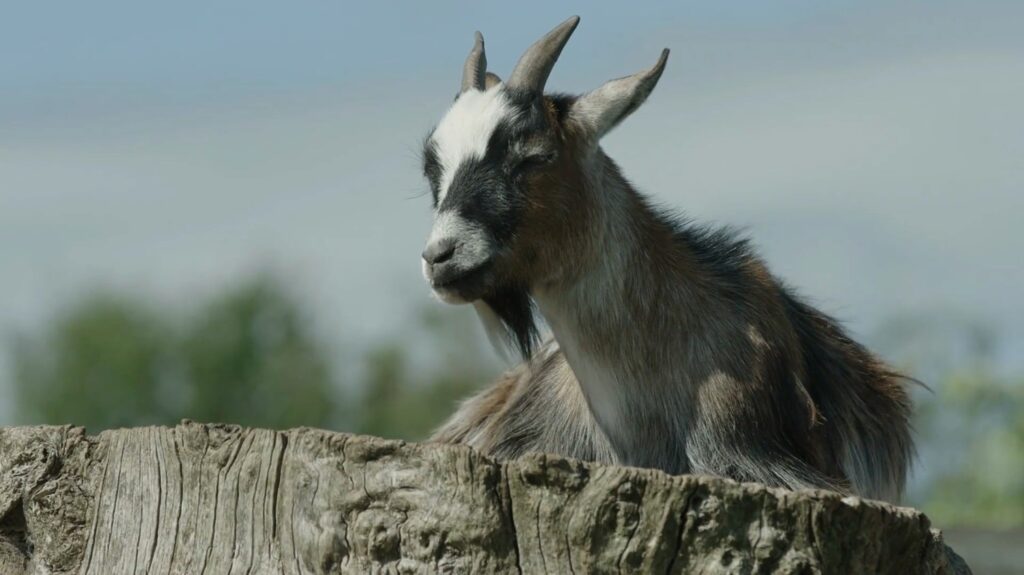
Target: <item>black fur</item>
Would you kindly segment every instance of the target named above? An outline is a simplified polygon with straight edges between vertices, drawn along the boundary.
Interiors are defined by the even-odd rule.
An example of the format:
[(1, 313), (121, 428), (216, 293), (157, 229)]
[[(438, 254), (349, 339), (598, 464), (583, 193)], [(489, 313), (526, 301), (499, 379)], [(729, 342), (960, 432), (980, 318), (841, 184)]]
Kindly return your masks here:
[(436, 146), (430, 136), (433, 134), (428, 134), (424, 142), (422, 157), (423, 171), (431, 190), (433, 206), (436, 208), (438, 199), (441, 174), (441, 167), (437, 155)]
[(504, 324), (510, 342), (514, 344), (524, 359), (530, 358), (540, 339), (536, 319), (535, 306), (533, 301), (526, 289), (512, 286), (503, 286), (494, 293), (484, 298), (484, 302), (491, 308)]

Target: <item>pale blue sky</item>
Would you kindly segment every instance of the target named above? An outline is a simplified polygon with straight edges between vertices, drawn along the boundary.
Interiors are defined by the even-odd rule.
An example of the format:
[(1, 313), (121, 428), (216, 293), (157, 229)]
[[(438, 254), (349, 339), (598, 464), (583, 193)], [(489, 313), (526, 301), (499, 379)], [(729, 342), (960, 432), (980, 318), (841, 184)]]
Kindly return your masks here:
[(138, 2), (5, 3), (0, 24), (0, 331), (31, 328), (75, 295), (95, 285), (156, 292), (172, 306), (267, 265), (283, 271), (317, 311), (322, 330), (347, 342), (394, 333), (417, 307), (432, 304), (419, 273), (418, 255), (430, 221), (417, 161), (420, 139), (452, 99), (474, 29), (484, 31), (492, 70), (504, 75), (529, 42), (573, 12), (584, 18), (549, 82), (554, 89), (578, 92), (652, 64), (663, 46), (674, 50), (663, 80), (645, 107), (608, 138), (605, 145), (640, 189), (696, 218), (745, 226), (775, 270), (824, 308), (866, 333), (892, 314), (949, 310), (982, 317), (1001, 328), (1008, 356), (1020, 357), (1024, 336), (1024, 234), (1021, 230), (1024, 142), (1024, 2), (823, 2), (565, 3), (396, 3)]

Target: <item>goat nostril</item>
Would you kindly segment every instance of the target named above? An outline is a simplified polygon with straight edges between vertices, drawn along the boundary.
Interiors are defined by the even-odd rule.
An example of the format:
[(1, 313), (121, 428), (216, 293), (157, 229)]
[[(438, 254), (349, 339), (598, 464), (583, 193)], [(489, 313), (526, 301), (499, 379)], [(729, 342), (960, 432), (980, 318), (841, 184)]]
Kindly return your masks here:
[(455, 251), (455, 247), (451, 246), (441, 253), (436, 256), (433, 263), (441, 263), (448, 260), (453, 256)]
[(455, 252), (456, 248), (455, 242), (448, 240), (443, 240), (430, 244), (422, 254), (423, 260), (432, 265), (442, 263), (452, 258)]

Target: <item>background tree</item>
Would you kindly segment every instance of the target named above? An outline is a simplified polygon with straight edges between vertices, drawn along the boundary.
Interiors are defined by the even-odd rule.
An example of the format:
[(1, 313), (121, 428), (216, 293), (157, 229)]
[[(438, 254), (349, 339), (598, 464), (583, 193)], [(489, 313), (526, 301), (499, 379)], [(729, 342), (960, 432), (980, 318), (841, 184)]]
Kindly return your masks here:
[(474, 314), (438, 308), (428, 308), (422, 312), (407, 337), (420, 343), (419, 347), (427, 357), (413, 359), (407, 350), (413, 347), (399, 342), (382, 343), (371, 350), (365, 357), (365, 378), (360, 387), (362, 391), (357, 431), (361, 433), (411, 440), (423, 439), (453, 413), (460, 402), (495, 378), (498, 370), (486, 345)]
[(185, 314), (143, 303), (134, 298), (109, 292), (88, 296), (61, 312), (40, 335), (16, 338), (13, 350), (15, 414), (20, 423), (75, 423), (94, 430), (135, 425), (173, 424), (183, 418), (277, 428), (307, 425), (333, 428), (344, 423), (337, 398), (340, 390), (324, 349), (295, 300), (270, 276), (260, 276), (224, 292)]
[(216, 421), (275, 428), (302, 426), (330, 427), (341, 423), (334, 395), (340, 390), (334, 383), (325, 348), (315, 337), (303, 310), (276, 281), (265, 277), (250, 282), (215, 298), (203, 306), (186, 327), (180, 341), (180, 355), (191, 394), (188, 409), (189, 417), (202, 421)]
[(923, 509), (940, 525), (988, 526), (1003, 529), (1024, 527), (1024, 376), (998, 370), (993, 348), (999, 338), (989, 325), (975, 317), (948, 311), (893, 317), (875, 335), (874, 347), (884, 351), (905, 371), (923, 380), (930, 387), (915, 389), (915, 433), (918, 455), (907, 502)]
[(107, 293), (86, 297), (57, 316), (40, 337), (16, 339), (13, 349), (15, 416), (22, 423), (74, 423), (97, 429), (135, 425), (141, 423), (170, 423), (174, 421), (180, 399), (174, 384), (173, 338), (164, 321), (154, 310), (141, 302)]

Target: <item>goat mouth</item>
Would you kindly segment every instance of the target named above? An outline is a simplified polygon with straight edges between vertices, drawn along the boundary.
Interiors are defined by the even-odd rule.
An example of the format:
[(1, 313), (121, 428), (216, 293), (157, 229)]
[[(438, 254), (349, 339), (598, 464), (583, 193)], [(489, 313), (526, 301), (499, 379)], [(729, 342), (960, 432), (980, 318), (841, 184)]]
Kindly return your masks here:
[(446, 301), (471, 301), (481, 297), (487, 282), (488, 275), (492, 267), (492, 260), (487, 260), (479, 264), (466, 269), (456, 270), (441, 274), (437, 277), (431, 278), (431, 288)]

